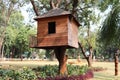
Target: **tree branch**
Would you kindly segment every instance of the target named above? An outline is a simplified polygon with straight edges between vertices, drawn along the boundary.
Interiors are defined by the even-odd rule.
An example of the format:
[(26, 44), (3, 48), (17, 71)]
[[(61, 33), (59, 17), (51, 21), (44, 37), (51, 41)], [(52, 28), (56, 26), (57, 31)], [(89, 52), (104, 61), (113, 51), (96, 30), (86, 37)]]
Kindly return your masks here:
[(54, 0), (50, 0), (50, 7), (53, 9), (57, 8), (55, 7), (55, 3), (52, 1)]
[(84, 12), (86, 8), (90, 8), (92, 6), (87, 6), (82, 8), (79, 6), (80, 7), (75, 10), (77, 11), (81, 12), (80, 11)]
[(34, 11), (37, 17), (38, 16), (39, 16), (38, 8), (35, 6), (34, 0), (30, 0), (31, 3), (33, 7)]
[(85, 55), (85, 51), (81, 43), (79, 41), (78, 44), (82, 52), (82, 53), (87, 60), (87, 56)]
[[(14, 3), (11, 2), (9, 5), (9, 8), (8, 8), (8, 13), (7, 13), (7, 16), (6, 16), (7, 18), (6, 18), (6, 26), (9, 20), (10, 16), (13, 10)], [(7, 26), (6, 27), (7, 27)]]
[(71, 0), (65, 0), (65, 10), (68, 10), (68, 6), (71, 4)]
[(76, 9), (78, 5), (79, 0), (73, 0), (72, 5), (73, 6), (72, 11), (72, 13), (75, 17)]
[(56, 7), (57, 8), (58, 8), (61, 2), (61, 0), (57, 0)]
[(53, 0), (50, 0), (50, 6), (53, 10), (54, 9), (58, 8), (61, 2), (61, 0), (56, 0), (56, 4)]

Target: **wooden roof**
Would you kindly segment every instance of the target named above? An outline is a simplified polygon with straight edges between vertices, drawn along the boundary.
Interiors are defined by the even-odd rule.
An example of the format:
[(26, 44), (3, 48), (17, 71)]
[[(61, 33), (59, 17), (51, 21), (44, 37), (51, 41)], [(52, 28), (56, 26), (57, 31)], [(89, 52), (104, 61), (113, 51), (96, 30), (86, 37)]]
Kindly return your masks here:
[(39, 18), (43, 18), (56, 16), (65, 15), (72, 14), (68, 11), (64, 11), (63, 9), (55, 8), (57, 9), (53, 9), (44, 14), (41, 15), (35, 18), (35, 20)]
[(55, 9), (53, 9), (44, 14), (41, 15), (36, 17), (36, 18), (33, 19), (37, 20), (43, 18), (53, 17), (58, 16), (67, 15), (71, 15), (77, 23), (80, 27), (80, 25), (78, 21), (77, 21), (75, 17), (71, 14), (71, 12), (63, 10), (64, 9), (57, 8)]

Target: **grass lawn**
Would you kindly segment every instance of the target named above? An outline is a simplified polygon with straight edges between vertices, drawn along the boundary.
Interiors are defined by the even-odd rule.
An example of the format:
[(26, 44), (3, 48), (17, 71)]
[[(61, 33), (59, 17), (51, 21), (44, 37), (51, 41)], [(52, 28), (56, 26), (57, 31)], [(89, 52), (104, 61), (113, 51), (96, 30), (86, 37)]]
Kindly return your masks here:
[(103, 71), (98, 72), (94, 72), (94, 79), (92, 80), (120, 80), (120, 63), (119, 66), (119, 72), (118, 70), (119, 75), (118, 76), (114, 76), (115, 72), (114, 74), (114, 62), (94, 62), (93, 65), (95, 67), (99, 67), (97, 66), (101, 67), (106, 68), (108, 69)]
[[(118, 76), (114, 76), (114, 62), (93, 62), (92, 66), (93, 64), (93, 67), (100, 67), (107, 68), (107, 70), (102, 71), (98, 72), (94, 72), (94, 78), (91, 80), (120, 80), (120, 63), (119, 66), (119, 75)], [(58, 64), (58, 62), (56, 61), (50, 61), (44, 60), (46, 61), (0, 61), (0, 66), (5, 68), (6, 66), (6, 68), (11, 66), (10, 65), (18, 67), (18, 68), (24, 66), (30, 67), (34, 67), (42, 65), (50, 65), (48, 64), (53, 65)], [(68, 60), (68, 63), (72, 61), (74, 63), (78, 65), (86, 65), (86, 61), (83, 60), (82, 62), (78, 63), (77, 64), (76, 60)]]

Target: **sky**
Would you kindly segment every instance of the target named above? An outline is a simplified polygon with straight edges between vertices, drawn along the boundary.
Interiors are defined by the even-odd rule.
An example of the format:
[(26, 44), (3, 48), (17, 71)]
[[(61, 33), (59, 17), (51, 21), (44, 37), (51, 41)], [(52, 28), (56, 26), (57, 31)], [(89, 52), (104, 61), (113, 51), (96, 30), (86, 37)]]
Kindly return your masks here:
[(26, 6), (27, 7), (22, 7), (21, 10), (22, 14), (24, 17), (24, 21), (27, 22), (29, 18), (29, 15), (26, 10), (27, 10), (28, 7)]
[[(30, 13), (27, 12), (28, 8), (32, 8), (32, 5), (30, 4), (25, 5), (24, 7), (20, 8), (22, 15), (23, 15), (25, 24), (26, 24), (30, 23), (31, 25), (31, 23), (35, 25), (36, 23), (35, 22), (33, 23), (28, 20), (31, 20)], [(34, 20), (32, 17), (32, 22)]]
[(95, 23), (95, 25), (91, 25), (91, 31), (95, 31), (95, 30), (100, 28), (100, 25), (101, 27), (108, 14), (111, 10), (111, 6), (109, 6), (107, 10), (103, 12), (102, 12), (96, 8), (94, 8), (95, 12), (94, 10), (96, 16), (100, 16), (100, 20), (98, 24), (97, 22), (97, 26)]

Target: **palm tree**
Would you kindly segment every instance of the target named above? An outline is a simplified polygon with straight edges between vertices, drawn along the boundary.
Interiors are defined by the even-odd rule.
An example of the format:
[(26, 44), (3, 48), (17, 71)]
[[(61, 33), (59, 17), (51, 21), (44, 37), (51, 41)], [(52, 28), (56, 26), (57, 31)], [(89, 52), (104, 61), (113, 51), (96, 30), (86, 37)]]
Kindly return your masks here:
[[(106, 44), (109, 45), (114, 43), (115, 45), (116, 46), (120, 48), (120, 42), (119, 44), (120, 38), (119, 34), (120, 36), (120, 0), (118, 4), (117, 2), (117, 4), (112, 6), (112, 8), (110, 12), (105, 20), (101, 29), (101, 36), (100, 34), (101, 38), (101, 41)], [(119, 62), (118, 58), (118, 54), (113, 55), (115, 56), (115, 76), (119, 75), (118, 74), (118, 62)]]
[(103, 40), (103, 41), (108, 43), (108, 44), (112, 42), (116, 42), (120, 41), (120, 35), (119, 37), (120, 33), (120, 4), (118, 3), (117, 5), (113, 6), (110, 12), (105, 20), (101, 29), (101, 40)]

